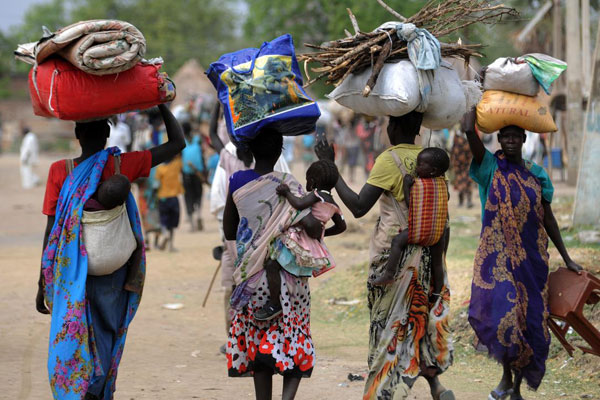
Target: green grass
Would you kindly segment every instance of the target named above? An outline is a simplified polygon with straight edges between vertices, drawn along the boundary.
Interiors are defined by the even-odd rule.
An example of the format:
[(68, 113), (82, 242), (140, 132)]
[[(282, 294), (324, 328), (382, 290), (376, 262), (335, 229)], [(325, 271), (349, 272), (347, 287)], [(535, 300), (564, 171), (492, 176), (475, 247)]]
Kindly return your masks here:
[[(312, 298), (313, 304), (311, 319), (314, 335), (320, 351), (329, 356), (346, 355), (360, 359), (366, 357), (368, 338), (369, 317), (366, 301), (366, 285), (368, 264), (364, 263), (340, 270), (314, 285)], [(475, 351), (472, 345), (474, 334), (467, 320), (474, 255), (478, 246), (480, 225), (479, 218), (454, 219), (451, 223), (451, 239), (447, 256), (448, 273), (453, 294), (451, 320), (455, 343), (455, 364), (446, 374), (450, 380), (459, 374), (462, 380), (467, 378), (487, 389), (495, 386), (501, 375), (501, 367), (486, 355)], [(552, 337), (546, 375), (538, 392), (523, 391), (526, 399), (600, 399), (600, 357), (584, 355), (578, 349), (572, 359), (556, 339)], [(596, 274), (600, 273), (600, 244), (582, 244), (577, 238), (578, 229), (569, 228), (561, 232), (573, 259)], [(572, 208), (572, 198), (557, 197), (553, 206), (560, 225)], [(330, 305), (329, 300), (334, 298), (359, 299), (360, 303), (354, 306)], [(551, 243), (550, 251), (551, 259), (551, 270), (563, 265), (562, 260)], [(600, 320), (600, 307), (594, 310), (586, 306), (586, 313), (597, 325)], [(570, 338), (576, 343), (580, 342), (575, 334)]]
[[(326, 278), (312, 289), (312, 298), (311, 321), (313, 335), (318, 337), (319, 349), (327, 354), (352, 353), (366, 354), (366, 349), (368, 341), (369, 315), (366, 299), (367, 295), (366, 285), (368, 264), (364, 263), (338, 270), (334, 276)], [(340, 305), (332, 304), (331, 299), (341, 299), (352, 300), (357, 298), (360, 302), (356, 305)]]

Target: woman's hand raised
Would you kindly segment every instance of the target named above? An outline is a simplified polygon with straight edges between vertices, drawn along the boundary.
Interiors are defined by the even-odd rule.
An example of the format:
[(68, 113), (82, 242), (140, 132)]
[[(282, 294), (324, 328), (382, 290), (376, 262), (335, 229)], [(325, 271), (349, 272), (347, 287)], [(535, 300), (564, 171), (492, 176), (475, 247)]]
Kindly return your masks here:
[(326, 138), (321, 138), (323, 139), (318, 140), (315, 146), (314, 150), (319, 160), (328, 160), (334, 162), (335, 160), (335, 151), (332, 145), (327, 142)]

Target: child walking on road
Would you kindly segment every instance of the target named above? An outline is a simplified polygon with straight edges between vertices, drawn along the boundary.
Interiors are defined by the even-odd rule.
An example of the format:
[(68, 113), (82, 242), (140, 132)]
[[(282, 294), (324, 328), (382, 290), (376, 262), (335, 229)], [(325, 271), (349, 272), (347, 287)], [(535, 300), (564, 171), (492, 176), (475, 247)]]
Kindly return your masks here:
[(174, 229), (178, 227), (180, 216), (180, 209), (179, 200), (177, 196), (184, 193), (184, 189), (181, 181), (182, 165), (182, 160), (180, 155), (157, 167), (155, 177), (159, 185), (157, 194), (159, 201), (159, 211), (161, 227), (164, 235), (166, 236), (160, 246), (161, 250), (165, 249), (168, 242), (170, 252), (177, 251), (174, 247)]

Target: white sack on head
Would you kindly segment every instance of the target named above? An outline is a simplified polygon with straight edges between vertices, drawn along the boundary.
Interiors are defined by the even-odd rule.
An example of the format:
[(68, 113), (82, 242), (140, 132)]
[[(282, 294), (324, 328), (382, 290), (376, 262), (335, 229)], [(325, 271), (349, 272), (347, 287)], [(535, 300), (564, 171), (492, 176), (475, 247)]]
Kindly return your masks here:
[(501, 57), (496, 60), (487, 67), (483, 86), (485, 90), (497, 90), (530, 96), (536, 96), (539, 91), (540, 86), (534, 76), (528, 63), (524, 60), (520, 58), (515, 59), (506, 57)]
[(409, 60), (403, 60), (399, 62), (384, 64), (375, 86), (367, 98), (362, 95), (365, 86), (371, 74), (371, 67), (359, 74), (352, 74), (348, 77), (334, 90), (327, 96), (340, 104), (351, 109), (355, 112), (372, 116), (402, 116), (414, 110), (421, 102), (417, 72), (415, 68)]
[(436, 130), (450, 128), (460, 121), (467, 109), (467, 101), (463, 85), (456, 71), (448, 64), (444, 62), (434, 73), (434, 79), (429, 98), (429, 103), (425, 112), (424, 112), (422, 125), (427, 128)]
[(468, 81), (463, 80), (462, 83), (466, 99), (466, 110), (469, 111), (478, 104), (481, 100), (483, 94), (482, 87), (480, 83), (472, 80)]

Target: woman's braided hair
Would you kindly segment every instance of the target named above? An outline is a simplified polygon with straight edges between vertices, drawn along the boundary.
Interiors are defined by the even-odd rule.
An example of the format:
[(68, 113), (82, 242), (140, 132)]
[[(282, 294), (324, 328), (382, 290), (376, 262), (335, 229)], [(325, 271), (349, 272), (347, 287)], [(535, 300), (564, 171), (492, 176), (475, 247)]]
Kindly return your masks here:
[(306, 173), (306, 177), (307, 181), (312, 180), (316, 189), (329, 191), (334, 188), (339, 178), (339, 173), (335, 163), (329, 160), (320, 160), (311, 164)]

